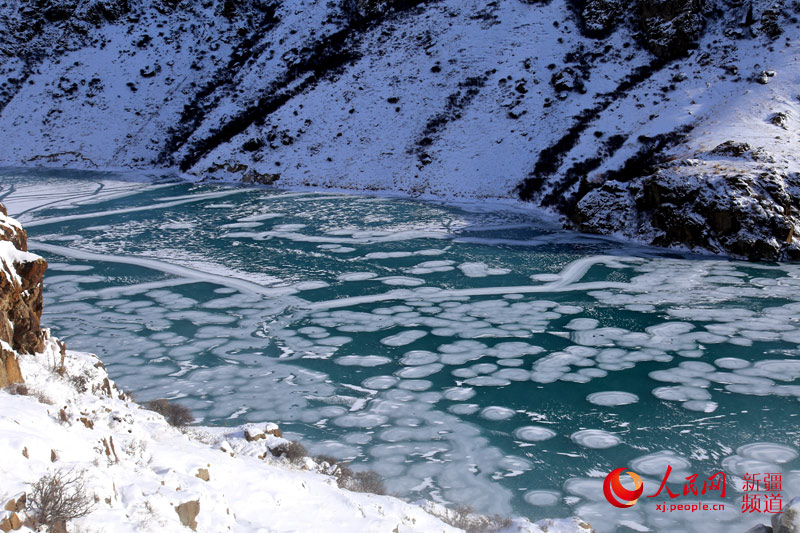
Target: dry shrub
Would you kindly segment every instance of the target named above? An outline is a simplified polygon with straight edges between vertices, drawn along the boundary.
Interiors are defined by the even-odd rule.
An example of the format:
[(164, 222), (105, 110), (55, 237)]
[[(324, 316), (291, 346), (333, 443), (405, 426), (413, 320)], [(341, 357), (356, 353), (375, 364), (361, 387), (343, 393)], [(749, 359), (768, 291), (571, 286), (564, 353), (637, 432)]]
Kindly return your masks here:
[(331, 466), (336, 466), (335, 476), (339, 487), (353, 492), (370, 493), (380, 495), (386, 495), (386, 490), (382, 477), (377, 473), (373, 471), (362, 471), (354, 472), (349, 466), (339, 463), (337, 459), (331, 456), (325, 455), (318, 455), (313, 459), (319, 464), (326, 463)]
[(46, 394), (39, 390), (33, 389), (24, 383), (20, 383), (11, 385), (5, 389), (9, 394), (13, 395), (30, 396), (38, 400), (40, 403), (48, 405), (53, 405), (54, 403)]
[(313, 458), (315, 462), (319, 464), (326, 463), (331, 466), (338, 464), (338, 460), (334, 457), (326, 455), (318, 455)]
[(46, 475), (33, 484), (32, 484), (28, 501), (28, 507), (37, 522), (44, 525), (51, 531), (66, 531), (66, 523), (70, 520), (88, 515), (94, 509), (94, 503), (87, 493), (83, 474), (72, 471), (57, 470), (56, 472)]
[(353, 492), (370, 493), (380, 495), (385, 495), (386, 491), (383, 480), (380, 475), (373, 471), (361, 471), (355, 472), (346, 465), (339, 464), (335, 476), (339, 487)]
[(41, 403), (47, 405), (54, 405), (54, 402), (43, 392), (39, 390), (29, 388), (25, 383), (12, 384), (4, 390), (12, 395), (31, 396)]
[[(326, 455), (319, 455), (314, 457), (314, 461), (319, 464), (326, 463), (331, 466), (337, 466), (334, 474), (339, 487), (353, 492), (370, 493), (380, 495), (386, 495), (386, 490), (382, 477), (374, 471), (359, 471), (355, 472), (348, 466), (339, 462), (336, 458)], [(284, 443), (270, 450), (274, 456), (284, 456), (293, 463), (307, 456), (307, 449), (296, 440), (289, 443)]]
[(10, 386), (5, 389), (9, 394), (14, 395), (21, 395), (26, 396), (30, 394), (30, 392), (26, 384), (22, 383), (18, 383)]
[(69, 381), (78, 393), (84, 393), (88, 391), (89, 377), (85, 374), (75, 376), (69, 376)]
[(182, 405), (171, 402), (166, 399), (158, 399), (148, 402), (145, 406), (146, 409), (153, 411), (162, 415), (170, 425), (181, 428), (193, 422), (194, 417), (189, 409)]
[(288, 443), (283, 443), (270, 450), (273, 455), (277, 457), (285, 457), (291, 462), (296, 462), (306, 457), (308, 453), (306, 448), (296, 440)]
[(55, 405), (51, 398), (41, 391), (34, 391), (29, 393), (36, 398), (40, 403), (47, 405)]

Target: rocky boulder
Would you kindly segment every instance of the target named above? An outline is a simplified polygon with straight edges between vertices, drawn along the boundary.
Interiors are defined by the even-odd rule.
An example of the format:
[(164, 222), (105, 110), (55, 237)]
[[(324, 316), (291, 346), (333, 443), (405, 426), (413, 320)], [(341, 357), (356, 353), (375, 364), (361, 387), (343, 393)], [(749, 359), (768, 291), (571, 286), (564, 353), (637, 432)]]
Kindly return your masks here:
[(570, 67), (567, 67), (552, 75), (551, 83), (556, 91), (560, 93), (576, 91), (582, 93), (586, 92), (585, 84), (579, 73), (574, 69)]
[(389, 10), (395, 2), (394, 0), (343, 0), (342, 5), (343, 11), (354, 18), (372, 18), (381, 16)]
[(726, 141), (709, 152), (710, 155), (726, 157), (744, 158), (753, 161), (762, 161), (768, 163), (775, 163), (775, 158), (762, 148), (753, 147), (751, 144), (744, 142)]
[(705, 25), (702, 0), (638, 0), (636, 8), (639, 27), (642, 31), (645, 45), (653, 54), (661, 58), (670, 59), (683, 56), (691, 49), (695, 47), (697, 41), (701, 35)]
[(588, 0), (581, 10), (581, 17), (586, 33), (595, 36), (601, 36), (611, 31), (614, 27), (623, 10), (624, 4), (618, 0)]
[(760, 30), (771, 39), (775, 40), (781, 35), (783, 34), (783, 29), (781, 26), (781, 18), (782, 20), (780, 9), (782, 2), (777, 2), (762, 13), (761, 19)]
[(113, 22), (120, 19), (132, 10), (128, 0), (95, 0), (87, 3), (80, 14), (80, 18), (96, 26), (98, 26), (106, 22)]
[(198, 500), (193, 500), (182, 503), (175, 508), (176, 513), (178, 514), (181, 524), (191, 529), (196, 531), (197, 527), (197, 523), (196, 519), (200, 511), (200, 504)]
[[(584, 195), (577, 204), (572, 218), (580, 230), (595, 233), (620, 233), (660, 246), (678, 246), (729, 254), (751, 260), (800, 260), (800, 174), (750, 161), (758, 158), (759, 151), (747, 145), (730, 143), (704, 154), (710, 159), (693, 159), (679, 160), (661, 165), (651, 174), (624, 181), (609, 181)], [(736, 153), (738, 157), (749, 161), (727, 161), (723, 165), (715, 155)]]
[(16, 358), (16, 352), (33, 353), (43, 350), (44, 334), (40, 326), (43, 303), (43, 276), (48, 264), (40, 257), (27, 252), (27, 235), (18, 222), (7, 215), (5, 208), (0, 204), (0, 387), (23, 381)]
[(350, 19), (356, 21), (365, 21), (382, 19), (388, 15), (394, 10), (399, 11), (409, 8), (421, 3), (421, 0), (343, 0), (341, 3), (342, 12)]
[(280, 438), (282, 437), (282, 432), (276, 424), (272, 423), (269, 423), (265, 426), (260, 426), (255, 424), (251, 424), (244, 426), (244, 437), (247, 442), (252, 442), (264, 439), (266, 439), (268, 435)]
[(771, 521), (772, 531), (775, 533), (800, 533), (800, 498), (793, 498), (781, 513), (773, 515)]

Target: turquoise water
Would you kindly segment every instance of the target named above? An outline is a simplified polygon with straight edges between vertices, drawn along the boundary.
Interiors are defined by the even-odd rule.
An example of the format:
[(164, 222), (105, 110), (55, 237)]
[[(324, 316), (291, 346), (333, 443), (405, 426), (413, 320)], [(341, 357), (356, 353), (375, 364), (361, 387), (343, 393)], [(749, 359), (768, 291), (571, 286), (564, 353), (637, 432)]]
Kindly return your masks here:
[[(7, 170), (0, 173), (2, 202), (27, 225), (32, 249), (51, 262), (46, 281), (44, 322), (73, 349), (98, 353), (114, 379), (141, 401), (162, 397), (181, 399), (206, 425), (274, 421), (314, 452), (337, 456), (383, 474), (391, 493), (468, 504), (484, 512), (525, 515), (532, 519), (579, 514), (600, 531), (643, 526), (659, 531), (739, 531), (770, 517), (740, 513), (742, 476), (746, 473), (782, 472), (784, 501), (800, 494), (798, 403), (800, 396), (800, 266), (759, 265), (687, 255), (571, 233), (516, 207), (485, 203), (456, 206), (397, 199), (183, 183), (169, 180), (135, 181), (110, 173)], [(656, 492), (668, 464), (673, 468), (670, 487), (678, 492), (685, 477), (696, 472), (701, 480), (724, 469), (728, 482), (725, 512), (660, 513), (653, 498), (624, 511), (611, 507), (602, 496), (602, 480), (610, 470), (627, 465), (645, 478), (645, 495)], [(717, 495), (700, 500), (718, 503)]]

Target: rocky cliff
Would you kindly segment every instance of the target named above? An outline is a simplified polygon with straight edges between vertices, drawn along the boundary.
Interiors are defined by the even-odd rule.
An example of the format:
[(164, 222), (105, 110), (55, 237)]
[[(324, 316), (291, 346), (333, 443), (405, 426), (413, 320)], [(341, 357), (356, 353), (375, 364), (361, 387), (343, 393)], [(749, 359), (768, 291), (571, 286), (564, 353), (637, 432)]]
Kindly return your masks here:
[(40, 257), (27, 252), (27, 236), (25, 231), (16, 220), (8, 216), (4, 206), (0, 206), (0, 388), (23, 381), (15, 352), (30, 353), (42, 352), (45, 336), (40, 326), (43, 297), (43, 276), (48, 264)]
[(453, 0), (209, 0), (204, 2), (123, 0), (0, 2), (0, 164), (142, 169), (175, 172), (194, 178), (375, 191), (398, 191), (415, 196), (518, 198), (560, 215), (567, 226), (591, 232), (620, 234), (650, 243), (721, 252), (756, 259), (795, 259), (800, 249), (796, 187), (800, 184), (797, 79), (800, 2), (793, 0), (515, 0), (480, 2)]

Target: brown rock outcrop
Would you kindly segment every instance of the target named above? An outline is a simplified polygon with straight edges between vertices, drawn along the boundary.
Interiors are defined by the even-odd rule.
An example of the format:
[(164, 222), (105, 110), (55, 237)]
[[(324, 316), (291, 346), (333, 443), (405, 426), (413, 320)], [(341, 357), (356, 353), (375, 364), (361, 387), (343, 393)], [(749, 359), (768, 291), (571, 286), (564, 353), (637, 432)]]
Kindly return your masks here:
[(25, 492), (22, 492), (17, 495), (6, 502), (4, 510), (12, 512), (20, 512), (24, 510), (26, 506), (27, 500), (27, 496)]
[(194, 500), (182, 503), (175, 508), (175, 510), (179, 517), (181, 524), (196, 531), (197, 525), (196, 518), (200, 510), (200, 505), (198, 500)]
[(0, 204), (0, 342), (0, 388), (23, 381), (20, 371), (15, 352), (28, 353), (35, 353), (42, 350), (44, 338), (40, 325), (43, 302), (43, 277), (48, 264), (45, 260), (33, 254), (27, 253), (27, 236), (25, 231), (17, 221), (7, 215), (6, 208)]

